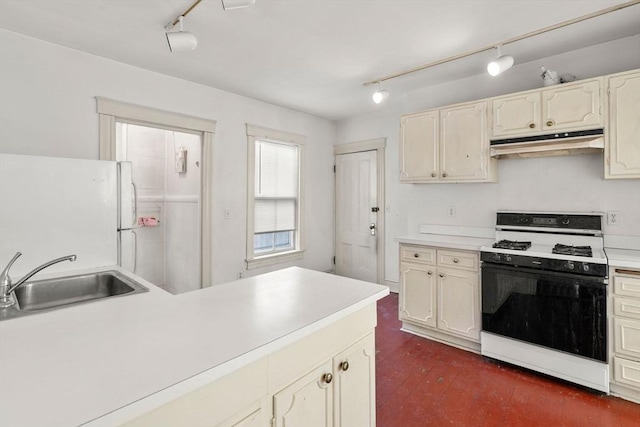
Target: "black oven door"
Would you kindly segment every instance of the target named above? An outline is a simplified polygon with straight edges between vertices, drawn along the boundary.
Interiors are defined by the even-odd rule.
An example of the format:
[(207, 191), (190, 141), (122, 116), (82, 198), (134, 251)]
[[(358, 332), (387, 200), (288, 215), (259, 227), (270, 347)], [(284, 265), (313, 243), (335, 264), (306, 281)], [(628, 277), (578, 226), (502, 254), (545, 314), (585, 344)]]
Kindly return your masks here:
[(488, 332), (588, 358), (607, 362), (606, 283), (602, 277), (589, 277), (524, 268), (498, 265), (484, 262), (482, 266), (482, 330)]

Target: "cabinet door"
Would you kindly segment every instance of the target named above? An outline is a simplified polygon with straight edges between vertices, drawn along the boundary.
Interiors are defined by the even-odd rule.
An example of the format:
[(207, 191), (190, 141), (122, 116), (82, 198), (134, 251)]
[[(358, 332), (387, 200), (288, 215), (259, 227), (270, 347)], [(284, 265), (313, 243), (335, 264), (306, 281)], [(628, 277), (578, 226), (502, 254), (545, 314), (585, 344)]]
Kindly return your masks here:
[(487, 130), (487, 101), (462, 105), (441, 110), (440, 164), (441, 180), (450, 181), (478, 181), (485, 180), (490, 176), (488, 171), (490, 154)]
[(605, 178), (640, 178), (640, 72), (633, 72), (608, 78), (609, 106), (608, 140), (605, 149), (606, 162), (605, 167)]
[(333, 402), (332, 369), (332, 361), (331, 359), (273, 396), (273, 402), (275, 427), (301, 426), (318, 427), (326, 427), (333, 426)]
[(540, 93), (537, 91), (517, 95), (494, 98), (491, 100), (492, 110), (492, 135), (495, 137), (502, 137), (516, 134), (519, 135), (533, 133), (540, 131), (541, 127), (540, 116), (541, 112), (540, 97)]
[(435, 307), (436, 297), (436, 289), (435, 285), (436, 269), (430, 266), (406, 263), (400, 263), (400, 270), (399, 319), (404, 320), (432, 327), (436, 327)]
[(542, 124), (543, 130), (552, 132), (558, 129), (577, 129), (602, 126), (601, 101), (600, 78), (576, 84), (555, 86), (541, 92), (542, 104)]
[(375, 426), (375, 343), (374, 334), (370, 335), (336, 356), (334, 360), (333, 370), (335, 374), (334, 395), (334, 427), (369, 426)]
[(479, 278), (477, 273), (445, 268), (438, 268), (437, 290), (438, 294), (438, 329), (474, 340), (479, 342), (481, 322), (480, 309)]
[(635, 361), (640, 361), (640, 321), (625, 319), (614, 317), (613, 319), (614, 331), (614, 350), (616, 354), (631, 356)]
[(439, 176), (438, 159), (438, 110), (414, 114), (401, 117), (400, 154), (400, 181), (409, 182), (437, 180)]

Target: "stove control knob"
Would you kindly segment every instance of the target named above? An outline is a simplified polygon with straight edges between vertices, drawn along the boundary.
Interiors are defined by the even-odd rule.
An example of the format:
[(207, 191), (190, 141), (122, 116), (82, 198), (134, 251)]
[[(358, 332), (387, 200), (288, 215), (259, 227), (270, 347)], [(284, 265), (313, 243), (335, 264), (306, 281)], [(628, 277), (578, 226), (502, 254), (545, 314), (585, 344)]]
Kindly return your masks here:
[(496, 252), (493, 256), (495, 261), (501, 261), (501, 254), (497, 253)]
[(582, 263), (582, 269), (584, 272), (588, 272), (590, 270), (590, 266), (588, 264), (584, 263), (583, 265)]
[(572, 270), (576, 267), (575, 266), (573, 262), (569, 261), (567, 261), (567, 263), (565, 265), (567, 269)]
[(511, 256), (507, 255), (506, 254), (505, 259), (507, 262), (511, 262), (512, 259)]
[(569, 225), (570, 221), (570, 219), (565, 217), (561, 220), (561, 223), (564, 225)]

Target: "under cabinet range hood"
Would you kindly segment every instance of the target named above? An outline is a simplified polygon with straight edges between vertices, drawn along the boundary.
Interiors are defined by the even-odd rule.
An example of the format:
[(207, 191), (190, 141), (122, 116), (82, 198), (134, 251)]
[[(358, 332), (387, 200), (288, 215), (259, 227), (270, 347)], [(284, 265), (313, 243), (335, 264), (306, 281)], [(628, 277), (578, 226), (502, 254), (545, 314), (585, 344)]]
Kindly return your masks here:
[(525, 158), (534, 157), (557, 156), (576, 154), (598, 153), (604, 151), (604, 128), (569, 132), (563, 132), (507, 139), (491, 140), (490, 144), (492, 157), (501, 158)]

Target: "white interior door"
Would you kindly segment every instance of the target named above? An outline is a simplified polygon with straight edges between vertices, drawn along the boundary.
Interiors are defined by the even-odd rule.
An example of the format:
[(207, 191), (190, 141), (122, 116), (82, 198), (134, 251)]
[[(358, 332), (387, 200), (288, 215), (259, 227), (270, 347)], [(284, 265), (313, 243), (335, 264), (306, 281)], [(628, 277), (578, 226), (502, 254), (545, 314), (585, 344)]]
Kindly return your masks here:
[(377, 283), (378, 279), (377, 252), (377, 219), (379, 210), (377, 196), (377, 152), (374, 150), (354, 153), (336, 155), (336, 274), (344, 276)]

